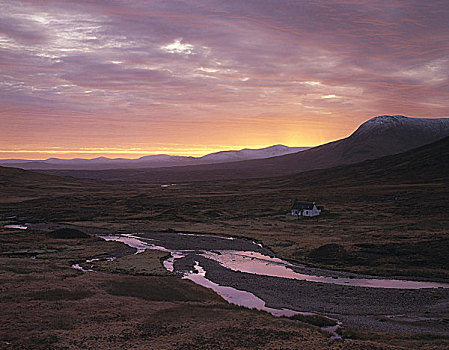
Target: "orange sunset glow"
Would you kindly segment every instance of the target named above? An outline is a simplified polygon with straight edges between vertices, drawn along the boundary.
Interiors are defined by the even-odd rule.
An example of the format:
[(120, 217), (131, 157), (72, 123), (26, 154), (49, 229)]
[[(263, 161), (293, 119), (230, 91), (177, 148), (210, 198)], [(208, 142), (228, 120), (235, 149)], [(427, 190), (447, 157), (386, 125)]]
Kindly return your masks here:
[(376, 115), (393, 114), (431, 118), (447, 117), (449, 111), (448, 92), (449, 59), (446, 41), (449, 34), (447, 23), (448, 7), (433, 2), (341, 1), (263, 1), (150, 2), (68, 1), (13, 1), (0, 4), (0, 127), (0, 158), (41, 159), (52, 157), (64, 158), (105, 156), (135, 158), (148, 154), (199, 155), (228, 149), (257, 148), (278, 144), (293, 146), (314, 146), (348, 136), (363, 122)]

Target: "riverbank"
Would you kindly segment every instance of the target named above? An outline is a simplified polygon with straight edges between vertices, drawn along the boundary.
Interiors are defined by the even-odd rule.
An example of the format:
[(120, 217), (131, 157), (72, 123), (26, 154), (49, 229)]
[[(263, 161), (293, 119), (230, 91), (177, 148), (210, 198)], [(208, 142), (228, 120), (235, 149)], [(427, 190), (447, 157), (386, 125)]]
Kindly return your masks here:
[[(225, 302), (214, 293), (191, 282), (165, 273), (160, 261), (164, 254), (152, 252), (134, 256), (135, 250), (116, 242), (107, 242), (96, 237), (67, 239), (54, 238), (41, 231), (0, 230), (0, 276), (2, 321), (0, 325), (0, 349), (71, 349), (80, 348), (113, 349), (224, 349), (242, 348), (253, 349), (337, 349), (341, 347), (341, 341), (331, 339), (317, 328), (298, 321), (274, 317), (269, 314), (235, 307)], [(84, 272), (73, 269), (71, 265), (95, 258), (118, 256), (114, 261), (100, 261), (105, 265), (94, 272)], [(136, 269), (130, 263), (130, 258), (152, 263), (153, 272)], [(364, 342), (354, 341), (345, 341), (345, 349), (364, 349)], [(381, 345), (372, 349), (383, 349)]]
[[(165, 251), (188, 250), (193, 251), (183, 259), (174, 261), (181, 274), (193, 270), (196, 260), (207, 270), (206, 277), (213, 282), (250, 292), (265, 301), (268, 307), (280, 309), (285, 308), (303, 312), (314, 312), (338, 319), (343, 322), (345, 327), (394, 333), (410, 333), (412, 337), (423, 334), (433, 337), (448, 337), (447, 324), (449, 317), (448, 303), (449, 297), (449, 289), (421, 289), (415, 290), (399, 289), (367, 288), (348, 285), (335, 285), (327, 283), (316, 283), (243, 273), (225, 269), (219, 264), (195, 253), (207, 250), (216, 252), (221, 250), (252, 251), (270, 256), (274, 254), (259, 243), (249, 240), (226, 236), (188, 233), (166, 232), (149, 232), (132, 235), (127, 234), (128, 239), (134, 240), (138, 238), (142, 239), (142, 244), (150, 244), (162, 247)], [(293, 270), (318, 276), (328, 276), (337, 283), (338, 279), (345, 278), (351, 283), (364, 276), (344, 272), (313, 268), (305, 266), (290, 266)], [(95, 227), (85, 227), (81, 229), (91, 234), (104, 235), (111, 230)], [(57, 224), (39, 224), (32, 227), (49, 230), (65, 226)], [(114, 263), (95, 263), (97, 269), (106, 267), (111, 270)], [(133, 270), (139, 269), (134, 260)], [(374, 275), (368, 278), (375, 279)]]
[[(449, 318), (449, 284), (418, 283), (414, 281), (397, 280), (399, 287), (391, 288), (393, 280), (379, 280), (372, 276), (363, 276), (301, 266), (288, 265), (288, 270), (292, 272), (297, 271), (302, 273), (298, 279), (267, 276), (267, 271), (281, 271), (283, 276), (283, 264), (281, 260), (268, 258), (272, 253), (259, 244), (249, 240), (200, 234), (183, 234), (167, 232), (148, 232), (122, 237), (106, 237), (106, 239), (119, 239), (133, 246), (143, 244), (174, 253), (177, 257), (173, 264), (175, 272), (183, 275), (195, 270), (197, 263), (206, 271), (205, 276), (209, 280), (222, 286), (228, 286), (252, 293), (266, 302), (267, 307), (278, 309), (290, 309), (302, 312), (313, 312), (339, 319), (346, 327), (397, 333), (424, 334), (431, 334), (436, 337), (449, 337), (447, 322)], [(326, 283), (303, 281), (308, 276), (303, 273), (316, 274), (314, 280), (327, 279)], [(365, 277), (371, 286), (379, 286), (375, 288), (357, 286), (360, 280)], [(238, 260), (245, 256), (252, 264), (245, 266)], [(238, 255), (223, 259), (229, 251), (236, 251)], [(226, 268), (225, 259), (232, 260), (231, 269)], [(218, 257), (218, 262), (211, 258), (212, 253)], [(254, 263), (264, 257), (266, 253), (266, 260), (261, 260), (260, 264)], [(253, 273), (240, 272), (245, 268)], [(240, 251), (247, 251), (243, 256)], [(346, 281), (341, 284), (340, 279)], [(256, 266), (262, 265), (263, 269)]]
[[(365, 340), (334, 340), (314, 326), (298, 321), (274, 317), (266, 313), (244, 309), (230, 305), (209, 290), (169, 274), (162, 266), (161, 261), (167, 254), (155, 251), (134, 255), (135, 250), (116, 242), (107, 242), (96, 237), (80, 239), (56, 239), (41, 231), (8, 231), (1, 231), (0, 275), (2, 290), (1, 308), (4, 322), (0, 326), (0, 348), (11, 349), (49, 349), (82, 348), (109, 349), (122, 348), (189, 349), (227, 349), (237, 348), (254, 349), (368, 349), (398, 349), (402, 346), (413, 348), (445, 349), (449, 343), (445, 338), (430, 336), (424, 339), (412, 335), (365, 332), (356, 334), (352, 330), (351, 337), (359, 337)], [(230, 278), (236, 285), (241, 282), (248, 286), (252, 285), (251, 276), (232, 273), (221, 278)], [(75, 263), (82, 263), (96, 258), (103, 260), (91, 262), (94, 272), (81, 272), (70, 267)], [(186, 235), (184, 244), (195, 240), (194, 236)], [(236, 245), (241, 249), (241, 243), (229, 239), (223, 240)], [(118, 256), (116, 260), (108, 261), (106, 257)], [(138, 268), (150, 263), (150, 269)], [(276, 303), (270, 302), (270, 306), (279, 307)], [(343, 330), (349, 335), (349, 327)], [(211, 274), (208, 278), (217, 279)], [(246, 242), (250, 247), (253, 242)]]

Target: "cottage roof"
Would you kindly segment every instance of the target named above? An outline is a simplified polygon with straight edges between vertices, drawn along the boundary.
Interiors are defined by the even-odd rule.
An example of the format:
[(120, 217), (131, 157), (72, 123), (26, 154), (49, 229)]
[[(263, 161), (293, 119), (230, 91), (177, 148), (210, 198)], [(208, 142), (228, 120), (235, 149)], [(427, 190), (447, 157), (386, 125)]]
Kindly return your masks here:
[(308, 202), (301, 202), (295, 201), (293, 204), (291, 209), (294, 210), (311, 210), (315, 204), (316, 203)]

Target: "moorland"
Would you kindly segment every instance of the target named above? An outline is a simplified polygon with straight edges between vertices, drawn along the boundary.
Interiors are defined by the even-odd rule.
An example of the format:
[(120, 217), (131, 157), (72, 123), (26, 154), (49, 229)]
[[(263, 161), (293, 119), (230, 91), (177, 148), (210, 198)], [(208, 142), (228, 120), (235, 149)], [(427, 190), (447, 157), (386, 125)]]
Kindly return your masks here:
[[(141, 230), (164, 230), (232, 235), (259, 241), (280, 257), (315, 266), (387, 276), (407, 276), (420, 279), (447, 280), (449, 240), (448, 185), (449, 137), (438, 142), (403, 153), (356, 164), (275, 178), (180, 183), (168, 185), (130, 181), (112, 182), (52, 176), (11, 168), (0, 168), (0, 210), (3, 217), (17, 216), (16, 222), (55, 222), (73, 225), (81, 230), (98, 229), (113, 233), (137, 232)], [(330, 339), (316, 328), (299, 321), (277, 319), (262, 313), (229, 306), (210, 291), (172, 276), (160, 276), (158, 272), (129, 271), (129, 263), (118, 271), (111, 268), (95, 274), (84, 273), (70, 268), (73, 263), (124, 248), (112, 242), (104, 242), (95, 237), (70, 240), (55, 238), (41, 232), (3, 230), (1, 234), (2, 309), (6, 316), (2, 329), (2, 342), (15, 342), (24, 348), (36, 343), (35, 348), (57, 348), (135, 346), (150, 341), (159, 348), (200, 349), (224, 347), (222, 341), (234, 348), (297, 348), (300, 341), (312, 348), (447, 348), (448, 339), (430, 334), (392, 334), (346, 329), (344, 342)], [(326, 209), (319, 217), (298, 219), (288, 214), (293, 199), (315, 201)], [(147, 298), (137, 292), (157, 286), (162, 278), (172, 291), (166, 300), (158, 295)], [(150, 261), (157, 266), (160, 255)]]

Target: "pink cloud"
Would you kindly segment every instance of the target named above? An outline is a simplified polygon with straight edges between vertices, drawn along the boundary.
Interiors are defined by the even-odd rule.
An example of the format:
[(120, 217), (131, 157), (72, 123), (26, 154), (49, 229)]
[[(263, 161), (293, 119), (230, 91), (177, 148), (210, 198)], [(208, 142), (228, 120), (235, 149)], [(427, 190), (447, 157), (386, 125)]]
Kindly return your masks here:
[[(78, 114), (100, 140), (111, 136), (103, 131), (117, 128), (118, 135), (125, 124), (129, 133), (135, 136), (142, 127), (142, 120), (149, 120), (154, 129), (163, 134), (167, 120), (178, 119), (185, 129), (190, 122), (191, 132), (208, 133), (216, 120), (247, 120), (268, 114), (273, 122), (283, 122), (288, 118), (300, 123), (311, 116), (334, 128), (329, 116), (336, 116), (346, 123), (348, 129), (374, 115), (390, 113), (427, 117), (444, 117), (449, 115), (448, 89), (449, 53), (446, 43), (449, 36), (449, 4), (445, 1), (355, 1), (350, 0), (293, 2), (288, 0), (208, 1), (193, 2), (187, 1), (72, 1), (18, 1), (0, 5), (0, 31), (3, 35), (0, 44), (0, 103), (5, 107), (0, 117), (7, 130), (26, 130), (32, 128), (29, 138), (42, 139), (51, 123), (58, 118), (58, 132), (70, 133), (76, 126), (72, 119)], [(286, 142), (283, 135), (290, 134), (291, 125), (286, 125), (278, 135), (278, 143)], [(258, 136), (268, 131), (260, 121)], [(166, 135), (167, 143), (176, 132), (171, 129)], [(174, 43), (181, 45), (179, 49), (167, 50)], [(235, 133), (242, 131), (235, 121)], [(220, 142), (226, 144), (226, 134)], [(142, 136), (141, 142), (151, 142)]]

